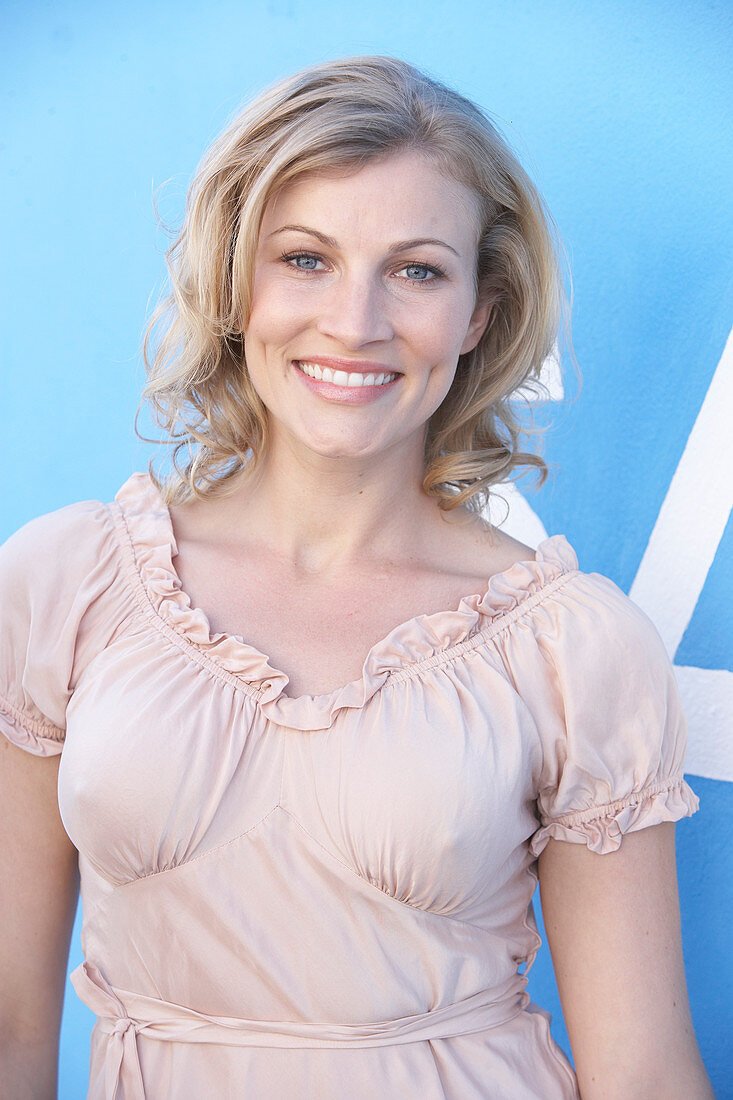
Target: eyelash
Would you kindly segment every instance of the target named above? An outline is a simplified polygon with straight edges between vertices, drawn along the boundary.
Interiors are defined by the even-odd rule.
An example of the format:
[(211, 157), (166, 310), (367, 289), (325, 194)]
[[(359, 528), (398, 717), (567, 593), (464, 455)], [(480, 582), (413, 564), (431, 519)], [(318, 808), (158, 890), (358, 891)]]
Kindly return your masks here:
[[(438, 265), (425, 263), (417, 261), (408, 261), (400, 267), (399, 271), (409, 267), (419, 267), (434, 275), (435, 279), (406, 279), (405, 281), (418, 285), (436, 282), (446, 276), (446, 271)], [(298, 251), (299, 252), (283, 253), (280, 257), (282, 261), (289, 264), (296, 273), (306, 275), (311, 274), (313, 269), (300, 269), (290, 262), (300, 258), (307, 258), (326, 263), (322, 256), (312, 252)]]

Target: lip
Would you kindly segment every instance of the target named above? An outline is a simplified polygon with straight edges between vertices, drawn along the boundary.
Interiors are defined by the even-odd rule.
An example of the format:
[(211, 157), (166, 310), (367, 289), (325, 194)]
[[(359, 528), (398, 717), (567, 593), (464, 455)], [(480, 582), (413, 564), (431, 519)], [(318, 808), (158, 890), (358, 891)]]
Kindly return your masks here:
[(341, 405), (358, 406), (374, 402), (384, 398), (399, 382), (402, 376), (399, 372), (390, 371), (398, 375), (392, 381), (384, 384), (354, 387), (348, 387), (312, 378), (298, 367), (299, 362), (315, 363), (320, 366), (343, 370), (353, 373), (380, 373), (389, 371), (388, 367), (382, 364), (332, 358), (313, 357), (290, 361), (295, 373), (310, 391), (326, 401)]

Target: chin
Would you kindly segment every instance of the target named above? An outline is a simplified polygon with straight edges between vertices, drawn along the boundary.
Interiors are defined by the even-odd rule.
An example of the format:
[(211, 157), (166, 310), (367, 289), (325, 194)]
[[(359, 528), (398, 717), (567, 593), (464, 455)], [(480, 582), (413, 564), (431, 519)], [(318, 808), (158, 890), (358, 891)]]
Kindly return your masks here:
[(371, 445), (366, 444), (359, 446), (354, 444), (334, 443), (332, 445), (324, 444), (303, 443), (309, 450), (320, 457), (330, 459), (352, 459), (372, 457), (380, 452)]
[(300, 445), (319, 457), (331, 459), (345, 459), (367, 457), (376, 455), (385, 448), (376, 442), (373, 434), (367, 438), (350, 439), (340, 438), (315, 438), (302, 435), (295, 437)]

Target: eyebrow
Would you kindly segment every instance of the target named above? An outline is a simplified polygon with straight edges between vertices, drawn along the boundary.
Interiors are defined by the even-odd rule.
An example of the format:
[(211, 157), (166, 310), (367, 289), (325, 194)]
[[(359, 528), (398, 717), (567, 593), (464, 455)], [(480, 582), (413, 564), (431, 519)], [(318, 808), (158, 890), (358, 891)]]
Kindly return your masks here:
[[(444, 247), (460, 258), (460, 254), (453, 247), (443, 240), (425, 237), (399, 241), (392, 245), (388, 250), (390, 254), (402, 252), (417, 247), (430, 244)], [(334, 239), (312, 228), (301, 225), (284, 225), (268, 235), (268, 239), (281, 233), (292, 231), (305, 233), (314, 237), (327, 247), (337, 248), (338, 244)]]

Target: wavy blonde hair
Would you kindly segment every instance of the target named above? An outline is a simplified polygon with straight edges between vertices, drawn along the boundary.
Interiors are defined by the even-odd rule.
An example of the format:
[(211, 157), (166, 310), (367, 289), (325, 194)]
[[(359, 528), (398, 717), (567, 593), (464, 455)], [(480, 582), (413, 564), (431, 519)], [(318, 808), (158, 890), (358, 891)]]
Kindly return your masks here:
[(172, 450), (172, 468), (165, 482), (149, 469), (167, 504), (226, 492), (244, 469), (254, 470), (266, 449), (268, 434), (267, 412), (248, 375), (243, 342), (250, 308), (254, 260), (261, 221), (268, 200), (280, 187), (314, 170), (356, 170), (372, 159), (408, 149), (426, 153), (440, 170), (472, 189), (480, 200), (481, 226), (475, 277), (478, 300), (490, 299), (494, 304), (487, 328), (475, 349), (459, 357), (455, 378), (448, 394), (426, 425), (424, 489), (444, 508), (485, 506), (491, 486), (526, 466), (535, 467), (542, 485), (548, 469), (540, 455), (519, 449), (522, 436), (542, 429), (521, 424), (514, 408), (518, 391), (540, 393), (539, 369), (553, 347), (566, 314), (555, 229), (541, 197), (490, 119), (473, 103), (399, 58), (371, 56), (332, 61), (310, 67), (262, 92), (241, 111), (207, 151), (189, 188), (182, 227), (167, 254), (170, 291), (152, 314), (142, 348), (148, 376), (141, 403), (149, 402)]

